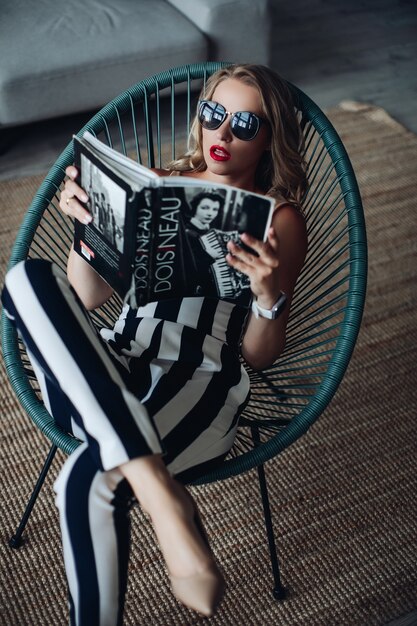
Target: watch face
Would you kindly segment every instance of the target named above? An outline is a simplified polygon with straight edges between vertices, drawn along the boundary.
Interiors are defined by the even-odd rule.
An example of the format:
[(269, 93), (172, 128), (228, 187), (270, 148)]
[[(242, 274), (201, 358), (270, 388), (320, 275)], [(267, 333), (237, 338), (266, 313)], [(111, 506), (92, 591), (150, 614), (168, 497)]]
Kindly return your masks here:
[(276, 319), (280, 314), (282, 312), (286, 305), (287, 300), (287, 296), (282, 291), (279, 299), (272, 309), (272, 319)]

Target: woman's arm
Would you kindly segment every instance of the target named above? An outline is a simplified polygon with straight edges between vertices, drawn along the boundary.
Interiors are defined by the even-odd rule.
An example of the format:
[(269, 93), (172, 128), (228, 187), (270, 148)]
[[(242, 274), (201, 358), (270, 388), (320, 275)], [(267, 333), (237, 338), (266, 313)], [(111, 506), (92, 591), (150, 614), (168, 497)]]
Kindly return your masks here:
[(257, 252), (259, 256), (251, 255), (232, 243), (228, 247), (233, 256), (228, 255), (227, 260), (232, 266), (248, 275), (251, 281), (251, 290), (262, 308), (269, 309), (275, 304), (282, 290), (288, 297), (286, 307), (277, 320), (271, 320), (260, 317), (256, 318), (251, 311), (241, 347), (242, 355), (250, 366), (256, 370), (262, 369), (272, 364), (285, 348), (285, 336), (291, 301), (296, 282), (304, 262), (307, 250), (307, 238), (305, 221), (301, 213), (290, 205), (285, 205), (276, 211), (266, 244), (246, 235), (242, 235), (242, 240)]
[(70, 253), (68, 258), (67, 269), (68, 280), (73, 287), (87, 310), (92, 310), (102, 305), (111, 297), (113, 290), (107, 282), (71, 247)]
[[(109, 299), (114, 291), (85, 260), (74, 251), (73, 247), (71, 247), (67, 264), (67, 273), (69, 281), (82, 301), (87, 310), (91, 310), (100, 306)], [(75, 183), (75, 179), (78, 173), (74, 166), (71, 166), (66, 169), (66, 173), (69, 178), (66, 182), (64, 190), (62, 191), (59, 205), (61, 209), (65, 214), (73, 217), (84, 223), (89, 223), (91, 220), (91, 215), (82, 205), (80, 201), (86, 202), (88, 197), (85, 191)]]

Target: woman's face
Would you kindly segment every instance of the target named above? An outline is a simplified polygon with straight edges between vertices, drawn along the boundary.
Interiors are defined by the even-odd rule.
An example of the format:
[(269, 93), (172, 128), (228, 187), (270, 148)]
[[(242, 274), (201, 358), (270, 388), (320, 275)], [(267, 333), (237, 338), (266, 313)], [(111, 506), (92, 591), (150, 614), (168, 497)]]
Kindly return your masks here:
[[(247, 141), (236, 138), (231, 131), (230, 124), (231, 117), (229, 114), (220, 127), (215, 130), (202, 129), (203, 145), (203, 154), (209, 172), (215, 175), (229, 176), (233, 185), (233, 178), (240, 180), (244, 179), (249, 180), (253, 179), (259, 161), (265, 150), (269, 150), (270, 140), (270, 130), (268, 124), (262, 124), (258, 133), (254, 139)], [(239, 80), (230, 78), (219, 83), (210, 99), (223, 105), (226, 110), (232, 113), (239, 111), (249, 111), (264, 118), (260, 96), (256, 88), (245, 84)]]
[(195, 217), (203, 224), (210, 224), (214, 220), (218, 213), (220, 208), (220, 204), (219, 201), (208, 198), (203, 198), (198, 205), (195, 213)]

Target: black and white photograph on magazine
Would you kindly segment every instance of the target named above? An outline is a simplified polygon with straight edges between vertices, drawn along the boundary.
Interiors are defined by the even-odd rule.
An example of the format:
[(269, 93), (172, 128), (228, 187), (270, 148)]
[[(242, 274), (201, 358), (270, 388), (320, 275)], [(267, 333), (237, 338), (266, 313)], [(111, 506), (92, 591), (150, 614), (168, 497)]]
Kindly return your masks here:
[[(185, 231), (192, 250), (199, 273), (202, 292), (207, 293), (212, 291), (213, 295), (224, 298), (242, 296), (250, 286), (248, 277), (234, 269), (226, 262), (225, 257), (227, 253), (227, 243), (231, 240), (241, 244), (239, 235), (245, 231), (249, 231), (262, 240), (265, 234), (265, 227), (270, 209), (270, 204), (262, 198), (250, 197), (246, 194), (234, 189), (208, 188), (202, 191), (200, 187), (197, 192), (191, 187), (184, 189), (189, 210), (189, 217), (186, 223)], [(264, 215), (259, 215), (262, 211), (264, 206)]]
[(93, 218), (93, 223), (109, 244), (122, 253), (124, 245), (124, 230), (123, 232), (126, 208), (126, 192), (90, 161), (85, 155), (81, 155), (81, 172), (82, 180), (87, 182), (85, 184), (89, 199), (87, 205), (87, 207)]

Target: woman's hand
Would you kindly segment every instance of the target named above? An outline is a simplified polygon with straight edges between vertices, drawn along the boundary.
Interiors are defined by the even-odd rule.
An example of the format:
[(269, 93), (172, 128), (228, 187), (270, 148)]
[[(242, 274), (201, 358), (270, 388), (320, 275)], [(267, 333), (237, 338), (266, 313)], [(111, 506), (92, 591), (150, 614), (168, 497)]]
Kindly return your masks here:
[(231, 241), (227, 245), (229, 252), (226, 259), (230, 266), (248, 276), (250, 280), (251, 291), (256, 298), (260, 306), (264, 308), (270, 309), (278, 299), (280, 291), (279, 276), (279, 241), (273, 226), (268, 231), (267, 241), (265, 242), (258, 240), (246, 233), (242, 234), (241, 238), (243, 243), (248, 246), (258, 254), (256, 255), (246, 250), (237, 244)]
[(252, 291), (262, 308), (270, 309), (278, 299), (281, 290), (287, 294), (287, 304), (282, 313), (274, 320), (267, 319), (250, 314), (241, 347), (241, 352), (247, 363), (255, 369), (262, 369), (272, 364), (284, 350), (286, 337), (286, 329), (294, 288), (304, 262), (307, 250), (307, 236), (305, 220), (300, 211), (289, 205), (285, 205), (276, 211), (266, 242), (261, 242), (247, 235), (242, 235), (242, 242), (251, 247), (259, 256), (246, 251), (234, 243), (227, 247), (234, 257), (227, 256), (229, 264), (249, 276)]
[(77, 219), (86, 225), (92, 221), (92, 215), (82, 206), (81, 202), (87, 203), (88, 199), (88, 195), (75, 181), (78, 175), (78, 169), (74, 166), (68, 166), (65, 171), (69, 179), (65, 183), (64, 188), (61, 193), (59, 205), (62, 211), (67, 215)]

